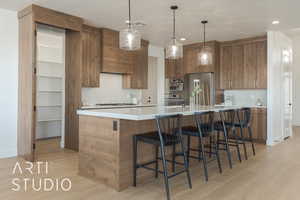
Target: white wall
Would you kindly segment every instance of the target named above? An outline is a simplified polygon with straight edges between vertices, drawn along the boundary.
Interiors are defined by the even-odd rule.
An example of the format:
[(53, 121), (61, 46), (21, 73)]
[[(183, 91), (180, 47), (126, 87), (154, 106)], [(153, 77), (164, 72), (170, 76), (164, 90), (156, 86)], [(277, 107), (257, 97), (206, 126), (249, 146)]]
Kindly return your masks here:
[(268, 34), (268, 94), (267, 92), (268, 109), (267, 113), (268, 117), (267, 127), (268, 131), (267, 136), (267, 145), (273, 145), (279, 142), (283, 141), (284, 137), (286, 137), (287, 129), (286, 130), (288, 120), (287, 119), (286, 106), (286, 87), (284, 83), (285, 79), (285, 75), (284, 71), (287, 67), (287, 65), (283, 65), (283, 49), (292, 49), (292, 43), (291, 39), (281, 32), (277, 31), (269, 31)]
[(165, 60), (164, 49), (165, 48), (156, 46), (150, 45), (149, 46), (149, 56), (157, 58), (157, 103), (161, 105), (165, 104), (164, 103), (165, 85)]
[(294, 96), (293, 103), (293, 125), (298, 126), (300, 126), (300, 34), (297, 36), (293, 37), (293, 74), (294, 82), (293, 87), (294, 85), (293, 96)]
[(18, 26), (17, 13), (15, 12), (0, 9), (0, 94), (1, 92), (0, 103), (1, 108), (0, 117), (0, 138), (0, 158), (5, 157), (17, 156), (17, 112), (18, 76)]

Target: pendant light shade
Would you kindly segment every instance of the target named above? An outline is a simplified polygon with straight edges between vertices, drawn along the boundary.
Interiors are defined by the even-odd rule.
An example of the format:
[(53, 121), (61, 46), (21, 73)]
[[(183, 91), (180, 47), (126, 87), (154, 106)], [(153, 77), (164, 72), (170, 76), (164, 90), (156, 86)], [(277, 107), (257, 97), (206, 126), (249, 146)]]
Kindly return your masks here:
[(203, 24), (204, 30), (203, 28), (204, 32), (204, 37), (203, 46), (201, 50), (198, 54), (198, 65), (212, 65), (213, 61), (212, 50), (209, 46), (206, 46), (205, 35), (206, 37), (205, 33), (206, 35), (205, 25), (209, 22), (205, 20), (205, 21), (200, 22)]
[(123, 49), (128, 51), (132, 51), (137, 50), (141, 48), (141, 36), (140, 32), (136, 29), (134, 24), (132, 23), (131, 18), (131, 4), (130, 0), (129, 1), (129, 19), (127, 25), (128, 27), (120, 32), (119, 35), (119, 45), (120, 49)]
[(171, 6), (171, 10), (173, 11), (173, 34), (172, 38), (170, 42), (166, 48), (166, 58), (169, 59), (178, 59), (183, 57), (183, 45), (179, 42), (177, 40), (175, 34), (175, 16), (175, 12), (178, 8), (178, 6)]

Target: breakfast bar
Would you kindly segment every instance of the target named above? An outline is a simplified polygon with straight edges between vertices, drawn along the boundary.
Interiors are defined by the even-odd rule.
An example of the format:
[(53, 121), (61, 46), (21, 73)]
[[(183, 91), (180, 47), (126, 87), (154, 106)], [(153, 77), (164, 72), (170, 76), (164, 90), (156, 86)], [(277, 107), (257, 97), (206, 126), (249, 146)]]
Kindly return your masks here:
[[(192, 115), (196, 112), (200, 112), (211, 111), (218, 112), (222, 110), (236, 109), (239, 107), (217, 106), (155, 106), (151, 107), (144, 107), (128, 108), (110, 109), (78, 110), (77, 113), (79, 116), (79, 175), (102, 182), (118, 191), (121, 191), (132, 185), (132, 170), (133, 166), (132, 149), (132, 136), (138, 134), (156, 131), (155, 116), (162, 115), (180, 114), (184, 115), (182, 125), (189, 125), (194, 124)], [(143, 144), (143, 148), (139, 148), (139, 154), (143, 154), (142, 159), (138, 162), (146, 162), (152, 160), (155, 155), (155, 150), (152, 146), (148, 146)], [(153, 173), (142, 169), (138, 173), (138, 181), (140, 182), (153, 175)]]

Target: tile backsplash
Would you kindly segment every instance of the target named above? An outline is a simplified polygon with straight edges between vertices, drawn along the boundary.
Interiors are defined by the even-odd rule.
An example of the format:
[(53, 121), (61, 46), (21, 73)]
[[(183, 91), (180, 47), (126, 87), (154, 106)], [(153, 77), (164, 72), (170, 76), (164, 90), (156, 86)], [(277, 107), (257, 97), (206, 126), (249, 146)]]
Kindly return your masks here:
[(82, 88), (82, 101), (83, 105), (94, 105), (100, 103), (132, 103), (132, 98), (137, 98), (138, 101), (142, 100), (141, 99), (141, 90), (125, 89), (122, 88), (122, 75), (118, 74), (111, 74), (101, 73), (100, 83), (100, 87), (98, 88)]
[(267, 90), (263, 89), (254, 89), (252, 90), (225, 90), (224, 93), (224, 99), (231, 99), (232, 103), (232, 105), (247, 106), (253, 106), (257, 105), (258, 100), (260, 100), (263, 106), (266, 106), (267, 102)]

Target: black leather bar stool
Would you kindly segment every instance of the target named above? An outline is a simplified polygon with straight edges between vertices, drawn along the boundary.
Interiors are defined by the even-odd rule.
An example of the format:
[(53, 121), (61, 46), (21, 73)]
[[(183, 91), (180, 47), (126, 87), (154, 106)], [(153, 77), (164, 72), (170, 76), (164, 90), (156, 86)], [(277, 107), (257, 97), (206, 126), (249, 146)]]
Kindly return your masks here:
[[(242, 108), (237, 110), (237, 115), (238, 123), (235, 123), (235, 127), (236, 127), (240, 129), (240, 140), (239, 138), (240, 144), (242, 144), (244, 147), (245, 157), (247, 160), (248, 156), (247, 155), (246, 142), (250, 142), (252, 147), (253, 155), (255, 155), (255, 147), (254, 145), (250, 120), (251, 122), (251, 108)], [(247, 130), (248, 132), (248, 137), (249, 138), (245, 137), (243, 130)]]
[[(157, 116), (156, 118), (157, 130), (159, 131), (149, 133), (141, 134), (133, 136), (133, 186), (136, 186), (136, 173), (138, 168), (143, 168), (154, 171), (157, 178), (159, 172), (164, 175), (166, 195), (168, 200), (170, 199), (169, 179), (175, 176), (185, 172), (186, 174), (189, 187), (192, 188), (191, 180), (189, 171), (188, 164), (185, 147), (183, 144), (182, 129), (181, 125), (182, 121), (182, 115), (170, 115), (166, 116)], [(137, 163), (138, 142), (141, 142), (154, 145), (156, 149), (156, 156), (155, 160), (145, 163)], [(166, 157), (166, 147), (171, 146), (173, 150), (172, 160), (168, 160)], [(183, 156), (183, 163), (177, 162), (175, 160), (175, 155), (179, 155)], [(169, 174), (168, 169), (167, 162), (171, 162), (173, 170), (173, 174)], [(163, 171), (158, 170), (158, 160), (162, 160)], [(183, 169), (175, 172), (175, 164), (179, 165), (183, 165)], [(176, 152), (176, 145), (181, 146), (181, 152)], [(152, 164), (155, 164), (155, 169), (148, 166)], [(158, 155), (159, 149), (160, 147), (160, 158)]]
[[(219, 154), (218, 146), (215, 139), (213, 139), (215, 135), (214, 134), (214, 121), (214, 112), (197, 112), (193, 114), (195, 115), (194, 116), (196, 126), (191, 126), (183, 127), (183, 135), (186, 135), (188, 139), (187, 140), (187, 152), (188, 162), (190, 158), (194, 158), (200, 160), (198, 161), (202, 160), (205, 178), (206, 181), (208, 181), (208, 175), (207, 162), (206, 154), (212, 155), (212, 154), (216, 156), (216, 160), (217, 160), (220, 173), (222, 173), (222, 169)], [(198, 148), (191, 148), (190, 142), (190, 138), (193, 137), (197, 137), (198, 139)], [(204, 141), (205, 137), (209, 139), (209, 146), (205, 145)], [(190, 153), (191, 151), (198, 152), (198, 156), (192, 156)]]

